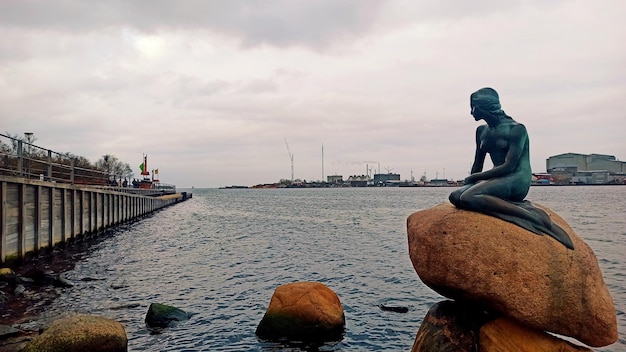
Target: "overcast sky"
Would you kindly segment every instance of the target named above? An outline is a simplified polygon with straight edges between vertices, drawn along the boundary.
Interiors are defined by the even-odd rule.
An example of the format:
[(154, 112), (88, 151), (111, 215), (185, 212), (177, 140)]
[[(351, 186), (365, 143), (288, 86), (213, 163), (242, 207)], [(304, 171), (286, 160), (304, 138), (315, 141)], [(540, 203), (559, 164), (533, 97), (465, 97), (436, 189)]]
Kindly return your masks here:
[(461, 179), (467, 176), (473, 158), (475, 121), (470, 115), (469, 94), (487, 85), (498, 90), (504, 111), (529, 129), (533, 172), (545, 172), (546, 157), (568, 152), (609, 154), (626, 161), (626, 0), (415, 1), (341, 0), (282, 1), (194, 0), (186, 1), (70, 0), (60, 1), (0, 0), (0, 134), (33, 132), (38, 146), (84, 156), (94, 162), (109, 153), (130, 164), (138, 178), (143, 153), (147, 153), (149, 169), (158, 168), (161, 181), (183, 187), (212, 187), (269, 183), (291, 178), (291, 153), (295, 179), (316, 180), (335, 174), (345, 176), (382, 172), (400, 173), (402, 179), (414, 177)]

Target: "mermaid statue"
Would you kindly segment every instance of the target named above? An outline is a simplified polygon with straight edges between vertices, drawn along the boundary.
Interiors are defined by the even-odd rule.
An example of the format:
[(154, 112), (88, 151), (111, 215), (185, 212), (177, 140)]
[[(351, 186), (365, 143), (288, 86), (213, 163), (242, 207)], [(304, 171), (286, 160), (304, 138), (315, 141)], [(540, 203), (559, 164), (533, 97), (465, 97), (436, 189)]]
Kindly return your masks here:
[[(570, 249), (574, 249), (573, 243), (567, 233), (550, 219), (548, 214), (525, 200), (531, 184), (532, 177), (529, 154), (529, 139), (525, 126), (515, 121), (501, 109), (498, 92), (491, 88), (483, 88), (470, 95), (471, 114), (476, 121), (484, 120), (486, 124), (478, 127), (476, 131), (476, 147), (475, 156), (470, 175), (465, 180), (465, 185), (450, 194), (449, 201), (458, 208), (483, 213), (515, 224), (536, 234), (546, 234), (552, 237)], [(488, 153), (495, 167), (483, 172), (484, 160)]]

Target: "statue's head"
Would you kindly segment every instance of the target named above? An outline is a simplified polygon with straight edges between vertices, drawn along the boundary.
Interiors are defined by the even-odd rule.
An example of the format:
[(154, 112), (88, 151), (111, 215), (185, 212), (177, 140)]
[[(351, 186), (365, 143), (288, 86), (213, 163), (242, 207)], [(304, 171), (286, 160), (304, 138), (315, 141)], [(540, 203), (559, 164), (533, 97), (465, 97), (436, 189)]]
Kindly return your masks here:
[(476, 114), (487, 113), (494, 115), (499, 115), (503, 114), (500, 103), (498, 93), (492, 88), (487, 87), (479, 90), (471, 94), (470, 99), (471, 112), (473, 116), (478, 117)]

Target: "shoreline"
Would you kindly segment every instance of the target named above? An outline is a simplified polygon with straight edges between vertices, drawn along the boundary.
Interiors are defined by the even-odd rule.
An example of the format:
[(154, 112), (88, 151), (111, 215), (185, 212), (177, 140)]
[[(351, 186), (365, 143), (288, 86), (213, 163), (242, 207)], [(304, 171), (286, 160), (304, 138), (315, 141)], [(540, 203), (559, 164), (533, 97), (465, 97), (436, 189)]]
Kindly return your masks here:
[(63, 274), (74, 269), (75, 265), (87, 255), (90, 248), (94, 245), (114, 234), (114, 231), (107, 231), (99, 236), (86, 238), (77, 240), (48, 252), (42, 253), (26, 262), (5, 266), (12, 270), (12, 274), (0, 277), (0, 325), (6, 325), (13, 326), (31, 322), (38, 320), (43, 312), (60, 296), (65, 289), (71, 287), (72, 283), (63, 278)]

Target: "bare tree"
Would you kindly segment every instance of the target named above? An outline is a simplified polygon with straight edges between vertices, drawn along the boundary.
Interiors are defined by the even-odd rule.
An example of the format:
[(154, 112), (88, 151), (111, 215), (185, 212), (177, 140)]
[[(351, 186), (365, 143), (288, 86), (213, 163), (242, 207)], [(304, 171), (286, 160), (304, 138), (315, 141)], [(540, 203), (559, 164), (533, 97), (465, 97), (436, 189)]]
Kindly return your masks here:
[(112, 177), (117, 178), (122, 177), (126, 178), (130, 178), (134, 175), (130, 166), (130, 165), (121, 161), (114, 155), (107, 154), (105, 155), (95, 163), (95, 167), (101, 170), (106, 174)]

